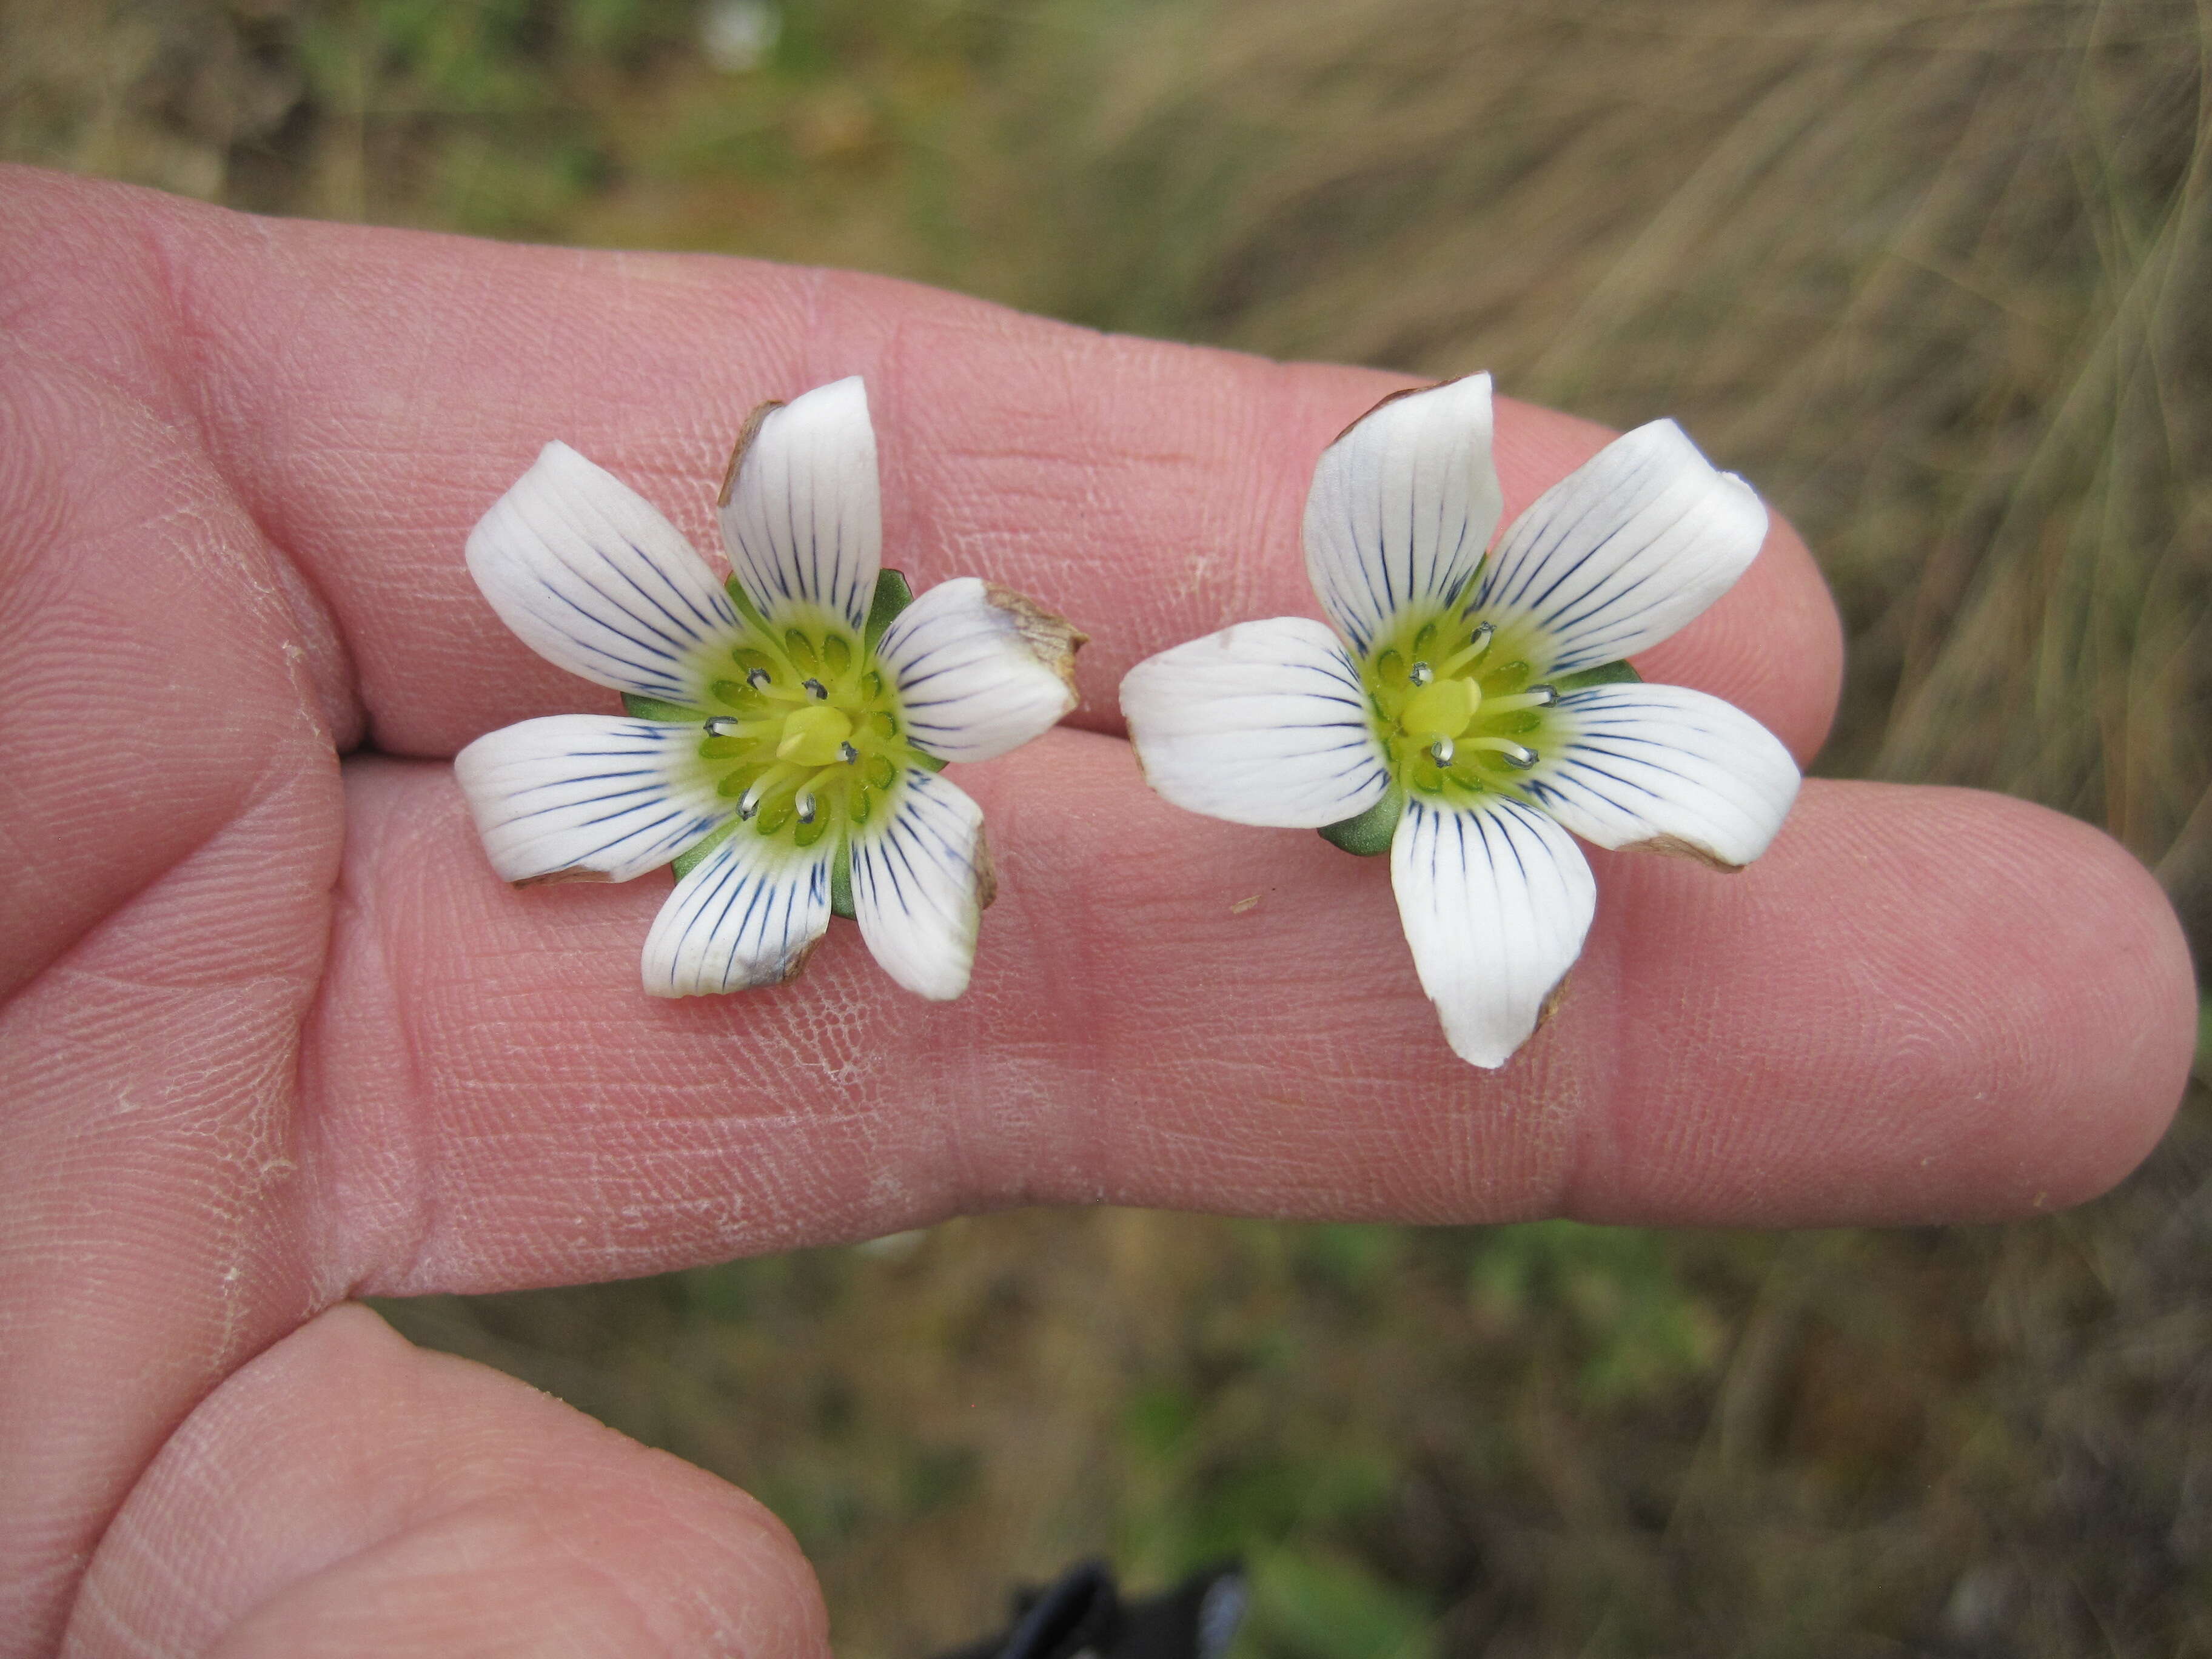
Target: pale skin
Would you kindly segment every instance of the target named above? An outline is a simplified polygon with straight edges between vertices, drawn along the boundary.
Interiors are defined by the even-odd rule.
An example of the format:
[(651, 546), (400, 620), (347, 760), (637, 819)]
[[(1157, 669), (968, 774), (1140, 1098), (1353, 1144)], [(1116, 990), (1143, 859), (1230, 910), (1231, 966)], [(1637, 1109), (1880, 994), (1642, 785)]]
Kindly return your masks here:
[[(1983, 1218), (2058, 1208), (2102, 1191), (2145, 1155), (2176, 1104), (2194, 1036), (2190, 966), (2171, 911), (2136, 862), (2081, 823), (1988, 794), (1816, 781), (1767, 857), (1735, 877), (1674, 859), (1599, 854), (1596, 927), (1555, 1019), (1500, 1073), (1478, 1073), (1448, 1051), (1401, 940), (1386, 871), (1301, 832), (1249, 830), (1179, 813), (1144, 788), (1118, 727), (1113, 687), (1139, 658), (1241, 619), (1315, 612), (1296, 545), (1301, 501), (1319, 448), (1401, 379), (1097, 336), (884, 280), (711, 258), (566, 252), (234, 216), (146, 193), (18, 171), (0, 184), (0, 1017), (7, 1154), (0, 1180), (0, 1655), (823, 1654), (827, 1626), (809, 1570), (776, 1522), (741, 1493), (484, 1369), (412, 1350), (348, 1298), (597, 1280), (874, 1234), (1009, 1204), (1119, 1202), (1290, 1216), (1790, 1224)], [(670, 1005), (641, 993), (637, 953), (666, 880), (510, 891), (486, 867), (447, 763), (485, 729), (615, 701), (532, 657), (474, 592), (459, 554), (471, 524), (555, 436), (631, 482), (704, 547), (726, 447), (756, 402), (865, 374), (883, 453), (886, 557), (923, 585), (969, 572), (1039, 597), (1090, 631), (1081, 711), (1039, 743), (957, 776), (986, 806), (1001, 882), (966, 1000), (933, 1006), (896, 989), (841, 924), (792, 987)], [(1638, 662), (1649, 678), (1727, 696), (1809, 756), (1836, 705), (1838, 620), (1804, 546), (1778, 522), (1753, 571), (1710, 613)], [(1604, 441), (1589, 423), (1504, 401), (1497, 416), (1508, 516)]]

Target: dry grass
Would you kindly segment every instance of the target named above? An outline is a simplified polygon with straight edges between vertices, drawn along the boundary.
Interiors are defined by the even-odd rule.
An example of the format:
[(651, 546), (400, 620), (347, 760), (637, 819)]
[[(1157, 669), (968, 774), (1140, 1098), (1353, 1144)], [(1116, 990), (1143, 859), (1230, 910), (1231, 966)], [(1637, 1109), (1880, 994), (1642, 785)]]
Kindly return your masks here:
[(1851, 623), (1853, 678), (1830, 770), (2005, 788), (2105, 823), (2165, 874), (2203, 946), (2212, 916), (2212, 307), (2206, 16), (2191, 0), (1705, 0), (1692, 8), (1652, 0), (823, 0), (786, 6), (783, 46), (759, 71), (732, 77), (699, 61), (692, 0), (107, 0), (106, 27), (88, 32), (76, 0), (0, 4), (0, 149), (268, 209), (599, 242), (711, 247), (886, 268), (1109, 326), (1443, 374), (1491, 366), (1510, 390), (1626, 422), (1670, 412), (1793, 514), (1821, 555)]
[[(1050, 273), (1035, 300), (1106, 325), (1205, 336), (1277, 355), (1335, 356), (1445, 374), (1491, 366), (1514, 391), (1626, 423), (1670, 412), (1790, 511), (1821, 554), (1851, 624), (1852, 695), (1828, 765), (1840, 773), (1980, 785), (2030, 796), (2106, 824), (2162, 869), (2206, 943), (2212, 920), (2212, 330), (2206, 17), (2185, 1), (1936, 6), (1925, 0), (1464, 5), (1448, 0), (1253, 0), (1212, 8), (1142, 8), (1152, 40), (1133, 48), (1120, 18), (1074, 52), (1059, 40), (1033, 48), (1071, 80), (1030, 118), (1087, 188), (1055, 179), (1050, 199), (1091, 258)], [(1098, 86), (1072, 131), (1060, 112), (1075, 80)]]
[[(1379, 0), (828, 0), (788, 4), (775, 58), (734, 77), (697, 61), (691, 0), (0, 0), (0, 150), (273, 210), (597, 242), (709, 247), (890, 269), (1106, 325), (1443, 374), (1492, 366), (1511, 390), (1624, 422), (1673, 412), (1808, 530), (1850, 623), (1853, 672), (1830, 769), (2012, 789), (2106, 823), (2160, 869), (2203, 950), (2212, 939), (2212, 307), (2207, 305), (2208, 15), (2186, 3)], [(964, 1221), (890, 1252), (822, 1251), (618, 1286), (391, 1308), (412, 1334), (500, 1363), (762, 1492), (821, 1565), (845, 1652), (893, 1659), (981, 1629), (1009, 1579), (1106, 1548), (1141, 1579), (1240, 1547), (1262, 1564), (1254, 1650), (1273, 1659), (1423, 1659), (1425, 1655), (2212, 1655), (2210, 1312), (2198, 1285), (2212, 1235), (2212, 1115), (2202, 1089), (2152, 1166), (2116, 1197), (2072, 1216), (2009, 1229), (1773, 1237), (1546, 1228), (1438, 1232), (1287, 1228), (1113, 1212)]]

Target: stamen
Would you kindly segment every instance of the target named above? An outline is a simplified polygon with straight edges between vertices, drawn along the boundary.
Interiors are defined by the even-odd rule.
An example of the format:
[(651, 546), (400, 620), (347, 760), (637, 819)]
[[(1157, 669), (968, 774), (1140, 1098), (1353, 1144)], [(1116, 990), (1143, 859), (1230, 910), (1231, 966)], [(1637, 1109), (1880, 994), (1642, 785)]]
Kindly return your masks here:
[(767, 670), (755, 668), (748, 676), (748, 683), (766, 700), (785, 703), (803, 703), (810, 700), (803, 692), (776, 685)]
[(739, 735), (742, 728), (739, 720), (727, 717), (714, 717), (705, 720), (704, 728), (708, 735), (714, 737), (734, 737)]
[(1415, 686), (1426, 686), (1435, 678), (1435, 672), (1425, 660), (1416, 660), (1409, 670), (1408, 678)]
[(817, 701), (827, 701), (829, 695), (826, 688), (818, 679), (809, 678), (801, 682), (802, 688)]
[(850, 765), (856, 763), (860, 757), (858, 749), (848, 742), (840, 744), (839, 759), (844, 764)]
[(786, 763), (773, 766), (761, 775), (747, 789), (739, 802), (738, 816), (748, 822), (757, 814), (765, 801), (811, 769)]
[(1550, 708), (1558, 702), (1559, 695), (1551, 684), (1539, 684), (1522, 693), (1486, 699), (1482, 706), (1486, 714), (1510, 713), (1525, 709)]
[(1490, 647), (1496, 632), (1494, 625), (1486, 621), (1474, 629), (1468, 645), (1447, 660), (1438, 672), (1444, 674), (1450, 674), (1481, 658)]
[(1538, 763), (1540, 757), (1537, 752), (1510, 739), (1492, 737), (1468, 739), (1469, 747), (1498, 753), (1503, 756), (1508, 763), (1518, 769), (1529, 769)]
[(1453, 740), (1443, 737), (1430, 746), (1428, 752), (1439, 767), (1449, 766), (1453, 760), (1455, 751)]
[(801, 823), (811, 823), (814, 822), (817, 808), (816, 797), (811, 793), (803, 792), (798, 795), (796, 801), (797, 814)]

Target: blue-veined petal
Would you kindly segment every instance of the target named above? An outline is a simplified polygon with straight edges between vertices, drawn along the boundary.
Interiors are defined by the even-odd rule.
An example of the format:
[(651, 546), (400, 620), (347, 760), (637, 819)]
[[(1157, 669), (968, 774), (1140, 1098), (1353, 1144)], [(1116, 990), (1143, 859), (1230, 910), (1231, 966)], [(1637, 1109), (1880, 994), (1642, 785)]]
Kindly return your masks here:
[(850, 376), (767, 410), (739, 456), (719, 511), (726, 551), (741, 586), (772, 621), (823, 609), (857, 633), (865, 624), (880, 568), (881, 516), (877, 448), (863, 381)]
[(1310, 578), (1328, 617), (1363, 654), (1395, 617), (1456, 597), (1478, 568), (1500, 512), (1501, 495), (1492, 454), (1492, 387), (1486, 373), (1389, 399), (1361, 418), (1324, 453), (1317, 464), (1304, 518), (1304, 537)]
[(1568, 834), (1538, 811), (1500, 795), (1464, 810), (1441, 809), (1417, 796), (1410, 799), (1392, 842), (1392, 879), (1401, 915), (1423, 988), (1437, 1005), (1449, 1043), (1463, 1060), (1488, 1069), (1501, 1066), (1535, 1030), (1549, 998), (1578, 957), (1594, 914), (1595, 886), (1586, 860)]
[(1545, 493), (1508, 528), (1482, 580), (1474, 611), (1502, 629), (1520, 622), (1537, 637), (1533, 659), (1541, 676), (1564, 675), (1628, 657), (1669, 636), (1698, 615), (1730, 587), (1754, 558), (1765, 537), (1768, 514), (1754, 491), (1738, 477), (1716, 471), (1674, 422), (1662, 419), (1625, 434)]
[(712, 572), (681, 534), (638, 494), (572, 449), (557, 441), (546, 445), (535, 464), (491, 508), (471, 532), (466, 546), (466, 563), (486, 599), (507, 625), (542, 656), (575, 674), (617, 690), (696, 707), (706, 661), (726, 648), (738, 623), (730, 602)]
[(764, 838), (742, 823), (685, 874), (654, 920), (643, 951), (643, 986), (650, 994), (668, 997), (708, 994), (775, 984), (795, 977), (828, 926), (830, 912), (830, 860), (836, 842), (828, 839), (811, 848), (796, 849), (786, 840)]
[(1231, 822), (1271, 827), (1319, 828), (1355, 816), (1381, 799), (1389, 783), (1383, 753), (1371, 729), (1365, 693), (1340, 641), (1322, 624), (1303, 617), (1242, 623), (1139, 662), (1123, 679), (1120, 696), (1133, 745), (1148, 783), (1176, 805)]
[(1553, 817), (1583, 839), (1609, 848), (1639, 846), (1685, 853), (1723, 867), (1741, 867), (1765, 851), (1795, 799), (1800, 783), (1799, 771), (1782, 743), (1750, 716), (1720, 699), (1684, 687), (1616, 684), (1573, 693), (1562, 699), (1547, 719), (1554, 733), (1539, 766), (1521, 782)]
[(864, 937), (878, 962), (897, 983), (922, 996), (940, 1001), (957, 998), (967, 987), (972, 965), (981, 909), (991, 901), (993, 878), (980, 808), (970, 797), (940, 776), (911, 767), (884, 811), (852, 834), (850, 878), (855, 913)]
[(495, 872), (507, 882), (527, 883), (562, 878), (626, 880), (665, 864), (704, 836), (727, 811), (696, 760), (701, 732), (693, 726), (572, 714), (531, 720), (484, 735), (456, 756), (454, 769)]
[(971, 577), (941, 583), (921, 595), (889, 625), (878, 647), (878, 661), (898, 689), (910, 738), (927, 753), (949, 762), (979, 762), (997, 757), (1043, 732), (1077, 705), (1073, 674), (1074, 652), (1084, 638), (1066, 623), (1019, 595)]

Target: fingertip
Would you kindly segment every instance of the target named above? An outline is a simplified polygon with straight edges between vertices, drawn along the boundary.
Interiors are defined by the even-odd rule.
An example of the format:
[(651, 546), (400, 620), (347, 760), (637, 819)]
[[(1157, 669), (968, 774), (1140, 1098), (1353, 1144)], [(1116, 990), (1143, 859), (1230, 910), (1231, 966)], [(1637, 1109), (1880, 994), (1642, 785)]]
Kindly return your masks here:
[(1575, 1213), (1619, 1220), (1697, 1223), (1719, 1214), (1793, 1225), (1992, 1220), (2062, 1208), (2103, 1193), (2142, 1161), (2172, 1118), (2193, 1048), (2194, 1001), (2187, 957), (2170, 906), (2142, 867), (2101, 832), (2045, 809), (1979, 791), (1812, 781), (1768, 855), (1722, 887), (1640, 854), (1601, 855), (1601, 917), (1624, 960), (1620, 1047), (1644, 1062), (1625, 1074), (1618, 1107), (1589, 1120), (1570, 1202)]
[(2135, 1170), (2163, 1137), (2183, 1097), (2197, 1042), (2197, 998), (2188, 945), (2173, 908), (2151, 872), (2116, 840), (2094, 826), (2040, 806), (2003, 797), (1944, 790), (1938, 796), (1974, 803), (1984, 854), (2009, 872), (2009, 890), (2041, 925), (2020, 930), (2020, 954), (2004, 964), (2005, 976), (2018, 985), (2044, 984), (2060, 988), (2043, 1003), (2023, 998), (2014, 1006), (2023, 1042), (2042, 1058), (2051, 1080), (2033, 1115), (2022, 1117), (2021, 1166), (2039, 1171), (2027, 1209), (2061, 1208), (2099, 1196)]

